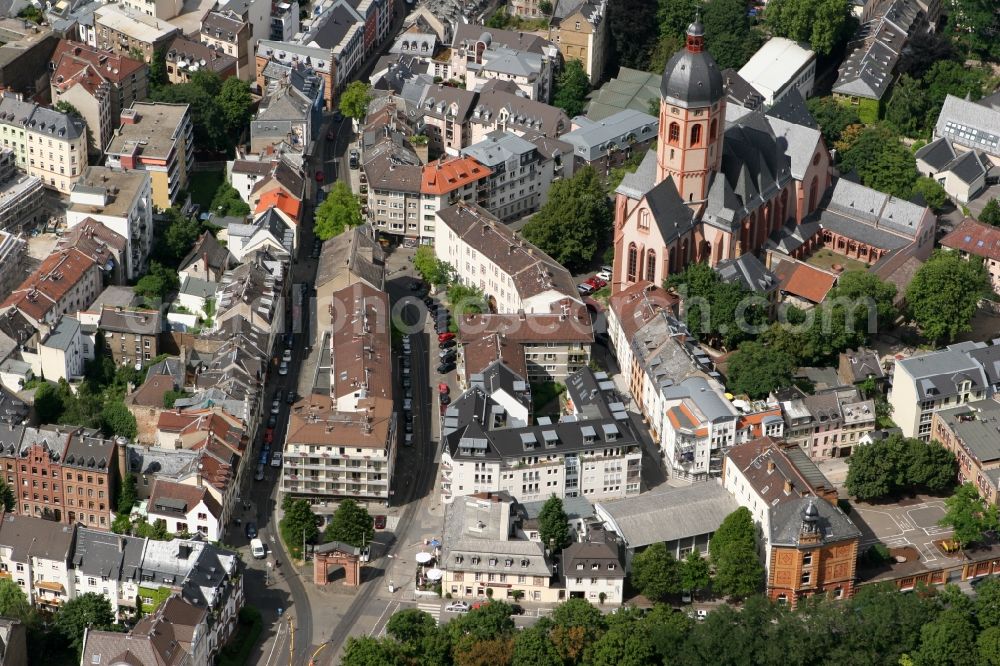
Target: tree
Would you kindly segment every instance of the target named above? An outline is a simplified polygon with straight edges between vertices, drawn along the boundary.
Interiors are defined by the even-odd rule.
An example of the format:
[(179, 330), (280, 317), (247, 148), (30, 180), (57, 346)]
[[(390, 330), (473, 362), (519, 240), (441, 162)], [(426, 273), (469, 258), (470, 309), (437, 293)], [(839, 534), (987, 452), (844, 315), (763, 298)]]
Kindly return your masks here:
[[(239, 194), (229, 183), (223, 182), (217, 190), (210, 204), (210, 211), (220, 216), (245, 217), (251, 213), (249, 205), (241, 198)], [(226, 81), (235, 80), (234, 76)]]
[(221, 88), (217, 74), (203, 70), (198, 70), (187, 83), (158, 86), (150, 90), (150, 101), (168, 103), (189, 104), (194, 134), (194, 143), (199, 149), (211, 151), (230, 151), (236, 143), (235, 139), (231, 140), (225, 135), (226, 126), (216, 98)]
[(454, 270), (450, 264), (437, 258), (433, 247), (429, 245), (422, 245), (418, 247), (413, 259), (413, 263), (414, 267), (424, 280), (432, 285), (445, 285), (451, 281)]
[(546, 624), (529, 627), (517, 633), (514, 640), (512, 655), (511, 666), (562, 666), (563, 662), (553, 643), (548, 637)]
[(83, 116), (76, 107), (69, 102), (64, 100), (62, 100), (53, 105), (55, 110), (65, 114), (75, 116), (79, 118)]
[(710, 569), (708, 561), (703, 557), (697, 548), (694, 548), (681, 563), (680, 574), (680, 581), (682, 589), (695, 593), (708, 587), (711, 581), (710, 576)]
[(955, 494), (945, 500), (946, 511), (945, 516), (940, 519), (939, 525), (952, 528), (954, 532), (954, 538), (963, 547), (981, 541), (987, 531), (997, 529), (998, 525), (998, 511), (997, 506), (988, 504), (979, 494), (974, 484), (967, 482), (957, 488)]
[(874, 274), (865, 270), (852, 270), (842, 273), (836, 286), (829, 291), (823, 304), (829, 304), (829, 308), (849, 308), (846, 314), (851, 317), (853, 326), (869, 334), (873, 334), (872, 325), (886, 328), (890, 326), (898, 314), (895, 304), (897, 289), (895, 285), (884, 281)]
[(704, 6), (702, 17), (707, 47), (721, 69), (731, 68), (740, 69), (763, 42), (761, 35), (751, 28), (747, 10), (747, 3), (743, 0), (713, 0)]
[(171, 389), (164, 393), (163, 402), (164, 408), (171, 409), (174, 407), (176, 400), (186, 397), (188, 394), (183, 390), (173, 390)]
[(661, 37), (671, 36), (682, 40), (688, 26), (693, 22), (703, 7), (703, 0), (659, 0), (658, 5), (657, 20)]
[(168, 295), (178, 288), (179, 284), (176, 271), (170, 270), (155, 260), (150, 262), (150, 268), (146, 275), (139, 279), (134, 288), (134, 293), (150, 301), (157, 301), (161, 302), (167, 300)]
[(371, 100), (371, 86), (359, 81), (353, 81), (347, 87), (341, 95), (339, 105), (340, 111), (346, 116), (358, 120), (365, 118), (368, 106)]
[[(658, 73), (664, 72), (667, 63), (672, 56), (684, 46), (683, 30), (677, 33), (661, 33), (661, 37), (651, 48), (649, 56), (649, 70)], [(660, 97), (649, 98), (647, 113), (655, 117), (659, 116)]]
[(196, 217), (183, 214), (177, 207), (172, 207), (162, 212), (167, 219), (167, 226), (163, 235), (164, 244), (161, 249), (163, 259), (171, 266), (176, 266), (189, 252), (204, 230), (200, 221)]
[(134, 473), (128, 472), (123, 479), (120, 487), (118, 491), (117, 506), (117, 513), (128, 515), (137, 501), (136, 486), (136, 477)]
[(315, 210), (314, 232), (317, 238), (324, 241), (337, 235), (348, 229), (362, 224), (363, 220), (360, 206), (356, 197), (351, 191), (349, 185), (343, 181), (337, 181), (331, 189), (322, 203)]
[(64, 398), (60, 391), (52, 384), (47, 382), (36, 388), (34, 396), (34, 406), (36, 414), (42, 424), (48, 424), (57, 423), (64, 410)]
[(648, 55), (658, 36), (656, 19), (657, 5), (649, 0), (622, 0), (609, 4), (607, 9), (608, 35), (615, 56), (613, 64), (642, 70), (646, 69)]
[(279, 524), (281, 535), (292, 557), (301, 558), (303, 543), (313, 542), (319, 534), (316, 517), (309, 502), (303, 499), (290, 499), (284, 508), (285, 514)]
[(936, 213), (940, 213), (950, 200), (943, 186), (934, 179), (926, 177), (919, 177), (913, 187), (913, 196), (919, 195), (930, 208)]
[(216, 99), (221, 118), (224, 124), (227, 136), (231, 138), (238, 138), (249, 125), (254, 109), (254, 103), (248, 82), (232, 75), (224, 81)]
[(986, 204), (980, 213), (979, 217), (979, 221), (992, 226), (1000, 226), (1000, 203), (996, 198), (991, 198)]
[(829, 55), (845, 35), (846, 29), (851, 26), (850, 15), (851, 4), (846, 0), (776, 0), (766, 5), (765, 18), (774, 35), (802, 42), (809, 42), (813, 50), (824, 56)]
[(26, 623), (33, 614), (33, 609), (27, 597), (18, 584), (14, 582), (11, 578), (0, 579), (0, 617), (16, 619)]
[(725, 518), (709, 543), (710, 557), (717, 571), (712, 588), (724, 595), (736, 597), (745, 597), (759, 591), (764, 579), (764, 569), (757, 556), (756, 541), (756, 528), (749, 510), (744, 507), (740, 507)]
[(346, 499), (341, 501), (330, 522), (326, 528), (324, 536), (327, 541), (337, 541), (357, 547), (361, 547), (371, 542), (374, 535), (373, 519), (366, 509), (353, 500)]
[(427, 613), (415, 608), (410, 608), (394, 613), (386, 625), (386, 633), (401, 643), (415, 645), (420, 643), (425, 638), (436, 630), (437, 625), (433, 617)]
[(33, 5), (29, 4), (19, 11), (17, 15), (18, 17), (36, 24), (41, 24), (45, 19), (44, 15), (41, 10)]
[(928, 443), (924, 443), (913, 437), (907, 441), (908, 454), (905, 461), (908, 486), (921, 488), (931, 493), (940, 493), (950, 489), (955, 485), (958, 473), (956, 455), (935, 440)]
[(543, 545), (547, 548), (551, 548), (553, 553), (557, 553), (567, 546), (571, 541), (569, 530), (568, 518), (564, 510), (562, 499), (554, 495), (546, 500), (538, 516), (539, 530), (539, 536)]
[(743, 343), (729, 358), (727, 370), (728, 374), (727, 388), (733, 393), (745, 393), (752, 398), (763, 398), (774, 389), (791, 385), (792, 376), (798, 365), (795, 358), (785, 351), (753, 341)]
[(1000, 666), (1000, 627), (993, 626), (986, 629), (979, 634), (977, 641), (978, 664), (982, 666)]
[(853, 454), (848, 461), (849, 467), (845, 486), (850, 494), (861, 500), (876, 500), (906, 492), (921, 491), (939, 493), (949, 489), (954, 485), (957, 474), (957, 463), (954, 455), (937, 441), (927, 443), (915, 438), (906, 438), (895, 432), (887, 438), (854, 448)]
[(811, 114), (819, 125), (824, 139), (829, 146), (840, 140), (843, 132), (847, 127), (861, 123), (857, 112), (852, 106), (840, 103), (831, 97), (814, 97), (807, 100), (807, 107)]
[(893, 86), (892, 93), (886, 111), (886, 120), (902, 134), (913, 137), (921, 135), (926, 126), (926, 115), (929, 109), (929, 102), (924, 89), (920, 81), (904, 73)]
[(553, 10), (553, 6), (551, 0), (541, 0), (539, 3), (539, 11), (544, 15), (550, 15)]
[(913, 655), (916, 666), (971, 666), (976, 663), (976, 634), (974, 625), (967, 614), (951, 609), (946, 609), (934, 620), (924, 625), (921, 630), (920, 649)]
[(560, 656), (565, 662), (574, 663), (581, 661), (586, 648), (595, 641), (606, 629), (606, 621), (602, 613), (586, 600), (573, 598), (557, 606), (551, 615), (552, 627), (550, 638)]
[(590, 91), (590, 83), (587, 74), (579, 60), (568, 60), (555, 82), (553, 100), (552, 105), (564, 110), (568, 116), (572, 118), (582, 114), (586, 100), (586, 96)]
[(447, 299), (456, 318), (469, 314), (478, 314), (488, 310), (483, 291), (477, 287), (457, 282), (449, 284), (446, 294)]
[(600, 242), (607, 238), (611, 228), (612, 210), (602, 184), (595, 170), (588, 165), (575, 173), (573, 177), (557, 181), (550, 188), (548, 201), (522, 229), (523, 236), (557, 261), (572, 271), (583, 270), (593, 259)]
[(166, 51), (165, 46), (155, 50), (151, 59), (148, 65), (149, 85), (152, 90), (159, 86), (164, 85), (168, 82), (166, 71)]
[(122, 400), (113, 400), (106, 403), (101, 413), (102, 429), (106, 437), (119, 436), (134, 439), (137, 434), (137, 423), (135, 418)]
[(589, 648), (587, 663), (595, 666), (641, 666), (654, 663), (655, 652), (644, 624), (623, 618), (610, 624), (609, 629)]
[(859, 130), (856, 136), (850, 136), (851, 144), (845, 144), (843, 134), (839, 145), (844, 148), (841, 152), (841, 172), (855, 171), (866, 186), (902, 198), (909, 197), (917, 177), (915, 158), (912, 152), (902, 144), (889, 126), (884, 123)]
[(701, 340), (719, 345), (727, 349), (733, 349), (767, 321), (767, 303), (762, 301), (758, 303), (750, 300), (754, 295), (739, 284), (723, 281), (715, 270), (705, 263), (691, 264), (683, 272), (671, 276), (664, 284), (664, 288), (676, 290), (682, 298), (688, 329)]
[(88, 592), (67, 601), (55, 615), (54, 624), (56, 629), (74, 648), (79, 656), (86, 628), (93, 629), (108, 630), (114, 623), (114, 616), (111, 604), (107, 597), (96, 593)]
[(664, 543), (654, 543), (633, 557), (631, 577), (633, 586), (651, 601), (663, 601), (671, 594), (675, 594), (681, 590), (681, 568), (675, 558), (667, 550)]
[(345, 645), (343, 654), (340, 661), (341, 666), (391, 666), (400, 662), (398, 651), (394, 643), (387, 639), (377, 639), (366, 636), (351, 636)]
[(989, 276), (981, 262), (964, 260), (956, 253), (938, 251), (921, 266), (907, 289), (906, 298), (911, 317), (918, 325), (924, 335), (934, 343), (942, 339), (953, 341), (958, 334), (971, 331), (971, 321), (977, 310), (980, 299), (992, 291)]
[(845, 486), (851, 495), (862, 501), (883, 498), (895, 492), (897, 488), (895, 480), (897, 460), (887, 454), (892, 451), (892, 444), (881, 441), (867, 445), (854, 447), (852, 454), (848, 461), (849, 466)]
[(975, 602), (976, 607), (975, 612), (979, 626), (984, 629), (989, 628), (1000, 628), (1000, 579), (991, 577), (978, 585), (976, 589)]

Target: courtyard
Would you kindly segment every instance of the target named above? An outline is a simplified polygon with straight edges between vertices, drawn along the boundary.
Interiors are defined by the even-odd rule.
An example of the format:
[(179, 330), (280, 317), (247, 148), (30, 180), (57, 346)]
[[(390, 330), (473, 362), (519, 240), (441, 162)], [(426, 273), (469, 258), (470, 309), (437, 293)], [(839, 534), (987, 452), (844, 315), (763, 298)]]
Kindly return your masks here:
[(808, 264), (828, 271), (832, 271), (834, 265), (839, 265), (845, 271), (868, 271), (868, 265), (863, 262), (857, 260), (835, 252), (827, 248), (823, 247), (814, 252), (803, 261)]
[(924, 496), (903, 499), (893, 504), (871, 504), (863, 502), (853, 502), (850, 517), (862, 533), (859, 551), (863, 552), (874, 543), (880, 542), (889, 548), (913, 547), (920, 555), (922, 565), (932, 568), (942, 566), (944, 557), (933, 543), (951, 536), (952, 529), (940, 527), (937, 523), (946, 513), (943, 499)]

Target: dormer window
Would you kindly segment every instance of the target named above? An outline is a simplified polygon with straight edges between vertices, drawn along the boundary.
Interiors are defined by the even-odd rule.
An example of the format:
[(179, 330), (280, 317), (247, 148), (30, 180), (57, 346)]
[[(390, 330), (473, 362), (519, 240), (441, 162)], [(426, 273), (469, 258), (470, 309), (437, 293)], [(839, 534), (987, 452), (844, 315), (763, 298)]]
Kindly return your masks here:
[(584, 567), (583, 563), (579, 563), (576, 565), (576, 569), (579, 570), (583, 570), (584, 568)]
[(521, 559), (520, 564), (521, 568), (527, 568), (529, 565), (529, 560), (525, 559)]

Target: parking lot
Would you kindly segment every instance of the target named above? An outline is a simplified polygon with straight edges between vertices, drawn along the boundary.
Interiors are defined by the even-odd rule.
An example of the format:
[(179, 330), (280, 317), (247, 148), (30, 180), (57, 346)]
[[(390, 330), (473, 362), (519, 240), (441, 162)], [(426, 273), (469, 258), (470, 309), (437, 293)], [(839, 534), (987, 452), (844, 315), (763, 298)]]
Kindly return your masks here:
[(944, 500), (922, 496), (892, 504), (876, 505), (859, 502), (852, 503), (853, 511), (849, 515), (863, 534), (860, 546), (861, 551), (878, 541), (890, 548), (912, 546), (920, 552), (922, 564), (930, 567), (941, 557), (932, 542), (949, 537), (952, 530), (938, 526), (937, 521), (945, 515)]

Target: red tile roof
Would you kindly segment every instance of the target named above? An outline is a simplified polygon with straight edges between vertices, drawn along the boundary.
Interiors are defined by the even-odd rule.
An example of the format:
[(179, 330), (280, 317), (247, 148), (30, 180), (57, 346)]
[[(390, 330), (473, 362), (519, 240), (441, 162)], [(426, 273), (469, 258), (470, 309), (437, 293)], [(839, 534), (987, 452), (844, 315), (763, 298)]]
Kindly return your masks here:
[(626, 337), (631, 338), (651, 320), (657, 313), (666, 311), (676, 314), (678, 309), (679, 299), (673, 294), (666, 291), (647, 281), (641, 281), (631, 285), (626, 289), (613, 295), (609, 299), (609, 307), (614, 313)]
[[(1, 304), (0, 308), (16, 307), (27, 316), (37, 321), (42, 321), (48, 312), (60, 304), (63, 297), (92, 270), (97, 271), (98, 267), (92, 258), (75, 248), (56, 251), (48, 255), (37, 269)], [(85, 309), (90, 303), (81, 303), (80, 307)]]
[(770, 268), (778, 278), (780, 291), (805, 299), (813, 303), (821, 303), (837, 281), (837, 275), (804, 263), (791, 260), (783, 260)]
[(964, 218), (953, 231), (945, 236), (940, 242), (941, 246), (966, 252), (970, 254), (993, 260), (1000, 261), (1000, 229), (980, 222), (971, 218)]
[(272, 207), (276, 207), (281, 211), (288, 215), (293, 221), (298, 222), (301, 214), (302, 206), (301, 201), (297, 200), (281, 189), (277, 189), (263, 194), (254, 212), (256, 214), (261, 213)]
[(478, 180), (488, 177), (493, 171), (471, 158), (466, 157), (462, 158), (455, 158), (444, 161), (436, 161), (423, 167), (422, 173), (421, 194), (439, 195), (446, 194)]
[(206, 488), (178, 483), (158, 478), (154, 482), (147, 505), (149, 514), (164, 515), (156, 509), (157, 503), (163, 499), (173, 499), (183, 501), (186, 505), (186, 512), (190, 512), (198, 503), (204, 501), (207, 508), (216, 518), (220, 518), (222, 510), (219, 504)]
[[(130, 57), (94, 48), (84, 43), (77, 42), (63, 39), (59, 42), (50, 61), (57, 63), (56, 73), (64, 66), (63, 60), (74, 60), (79, 64), (87, 63), (94, 67), (96, 72), (103, 78), (116, 84), (121, 83), (146, 66), (144, 62)], [(53, 79), (57, 78), (54, 72)]]

